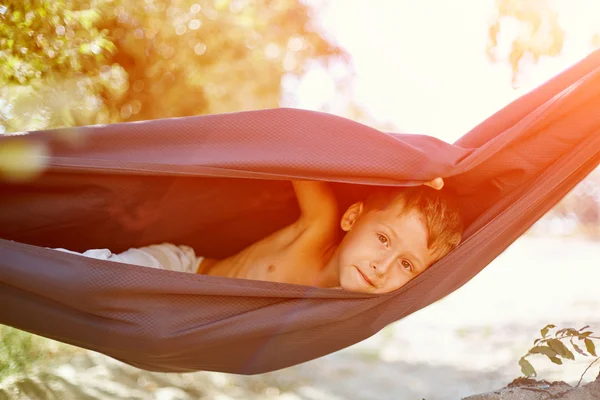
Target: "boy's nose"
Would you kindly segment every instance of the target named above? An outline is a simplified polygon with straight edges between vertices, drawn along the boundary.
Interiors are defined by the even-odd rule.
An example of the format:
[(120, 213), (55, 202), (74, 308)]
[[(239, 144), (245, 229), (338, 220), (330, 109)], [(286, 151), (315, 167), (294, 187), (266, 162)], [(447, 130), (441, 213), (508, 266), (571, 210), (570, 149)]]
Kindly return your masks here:
[(391, 265), (391, 261), (386, 260), (384, 261), (374, 261), (371, 263), (371, 267), (373, 271), (378, 278), (383, 278), (389, 269), (390, 265)]

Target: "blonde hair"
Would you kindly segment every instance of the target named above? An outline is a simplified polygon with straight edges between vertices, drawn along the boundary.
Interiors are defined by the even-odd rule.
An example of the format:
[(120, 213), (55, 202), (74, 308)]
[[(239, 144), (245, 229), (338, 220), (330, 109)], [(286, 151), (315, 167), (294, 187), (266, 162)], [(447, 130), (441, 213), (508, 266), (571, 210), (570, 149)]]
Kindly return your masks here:
[(400, 215), (412, 210), (416, 210), (422, 215), (428, 233), (427, 246), (434, 251), (435, 258), (434, 262), (442, 258), (459, 245), (462, 238), (463, 224), (458, 205), (455, 199), (444, 190), (437, 190), (424, 186), (406, 188), (387, 187), (378, 189), (368, 195), (364, 202), (365, 211), (386, 209), (390, 207), (400, 207)]

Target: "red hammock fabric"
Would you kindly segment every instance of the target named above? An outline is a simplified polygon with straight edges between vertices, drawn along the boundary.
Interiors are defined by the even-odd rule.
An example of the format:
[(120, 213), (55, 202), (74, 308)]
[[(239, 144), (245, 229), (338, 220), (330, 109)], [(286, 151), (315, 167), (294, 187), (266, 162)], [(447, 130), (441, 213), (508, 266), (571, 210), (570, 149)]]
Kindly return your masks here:
[[(0, 323), (100, 352), (144, 369), (159, 371), (212, 370), (248, 374), (264, 372), (300, 363), (349, 346), (458, 289), (505, 249), (600, 162), (600, 53), (595, 53), (572, 68), (506, 107), (451, 145), (427, 136), (384, 133), (339, 117), (304, 110), (279, 109), (78, 128), (85, 141), (81, 147), (71, 147), (57, 139), (58, 131), (33, 132), (26, 139), (50, 143), (52, 152), (49, 169), (40, 179), (26, 183), (0, 182)], [(62, 247), (77, 251), (107, 247), (114, 251), (165, 241), (193, 246), (198, 254), (214, 258), (230, 254), (292, 221), (299, 214), (289, 179), (301, 178), (333, 181), (342, 203), (375, 185), (414, 185), (441, 175), (460, 199), (467, 226), (464, 242), (456, 250), (400, 290), (386, 295), (371, 295), (293, 285), (186, 274), (79, 257), (45, 248)], [(0, 146), (15, 138), (1, 137)]]

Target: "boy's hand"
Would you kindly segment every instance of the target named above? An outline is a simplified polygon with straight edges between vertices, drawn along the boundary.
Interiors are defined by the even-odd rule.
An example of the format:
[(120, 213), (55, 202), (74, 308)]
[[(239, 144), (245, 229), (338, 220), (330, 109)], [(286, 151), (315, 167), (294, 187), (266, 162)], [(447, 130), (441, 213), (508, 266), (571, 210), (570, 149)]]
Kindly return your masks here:
[(444, 184), (443, 178), (439, 177), (425, 183), (423, 184), (426, 186), (428, 186), (436, 190), (439, 190), (443, 188)]

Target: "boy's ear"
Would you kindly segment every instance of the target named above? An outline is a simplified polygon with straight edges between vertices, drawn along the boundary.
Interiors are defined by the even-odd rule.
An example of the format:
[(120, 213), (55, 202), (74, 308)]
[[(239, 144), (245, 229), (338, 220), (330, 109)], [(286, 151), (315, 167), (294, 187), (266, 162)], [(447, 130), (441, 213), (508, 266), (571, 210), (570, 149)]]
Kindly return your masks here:
[(350, 230), (356, 221), (363, 211), (364, 207), (363, 202), (361, 201), (355, 203), (348, 207), (348, 208), (343, 215), (340, 222), (341, 229), (346, 232), (350, 231)]

